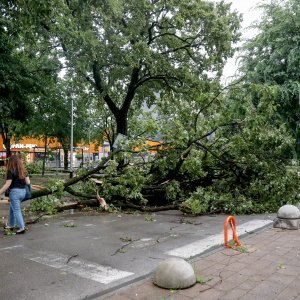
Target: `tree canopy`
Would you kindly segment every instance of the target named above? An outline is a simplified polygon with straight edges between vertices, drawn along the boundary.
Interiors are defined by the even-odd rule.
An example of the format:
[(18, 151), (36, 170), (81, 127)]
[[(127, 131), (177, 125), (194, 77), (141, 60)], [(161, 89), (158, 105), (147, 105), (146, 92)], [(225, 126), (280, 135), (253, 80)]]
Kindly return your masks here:
[(1, 13), (0, 20), (0, 100), (0, 113), (1, 121), (0, 128), (2, 136), (9, 157), (10, 153), (10, 139), (13, 133), (16, 137), (17, 130), (21, 128), (20, 124), (28, 123), (34, 111), (34, 106), (33, 99), (39, 99), (40, 95), (45, 95), (47, 86), (55, 81), (59, 65), (59, 63), (49, 51), (45, 51), (44, 47), (37, 38), (33, 40), (32, 31), (29, 38), (27, 34), (28, 28), (24, 25), (22, 16), (17, 13), (17, 4), (13, 1), (0, 2), (0, 9)]
[[(257, 25), (258, 34), (246, 44), (243, 59), (242, 70), (246, 77), (246, 81), (259, 84), (263, 84), (276, 86), (278, 90), (276, 97), (277, 108), (276, 113), (288, 127), (296, 141), (295, 149), (299, 158), (300, 148), (300, 100), (299, 96), (300, 86), (300, 54), (299, 50), (300, 42), (300, 3), (296, 0), (287, 0), (285, 1), (272, 1), (271, 3), (262, 5), (263, 13), (263, 17)], [(254, 101), (258, 102), (259, 100), (254, 94)]]
[(25, 6), (18, 2), (25, 21), (31, 21), (31, 26), (46, 39), (52, 43), (65, 59), (67, 67), (75, 70), (77, 75), (85, 78), (97, 92), (98, 100), (107, 106), (114, 118), (117, 133), (128, 134), (128, 117), (133, 107), (140, 108), (145, 99), (149, 105), (155, 101), (157, 93), (163, 94), (167, 91), (171, 91), (174, 99), (179, 93), (188, 95), (195, 91), (205, 90), (207, 84), (220, 76), (226, 59), (233, 54), (232, 44), (238, 40), (239, 16), (230, 10), (230, 5), (223, 2), (193, 1), (180, 0), (164, 1), (135, 0), (125, 1), (67, 1), (49, 0), (47, 1), (27, 1)]
[[(230, 5), (222, 2), (175, 0), (82, 1), (59, 0), (8, 1), (9, 12), (23, 28), (24, 48), (31, 51), (44, 68), (53, 71), (51, 84), (45, 84), (46, 94), (30, 99), (34, 109), (42, 114), (47, 122), (40, 128), (45, 132), (51, 132), (68, 142), (68, 99), (73, 96), (78, 104), (78, 121), (83, 129), (89, 130), (91, 118), (102, 136), (104, 131), (112, 146), (117, 132), (128, 136), (121, 141), (119, 151), (113, 152), (105, 162), (100, 162), (98, 167), (60, 185), (65, 190), (78, 196), (84, 188), (71, 185), (87, 178), (94, 172), (106, 169), (98, 192), (114, 205), (140, 207), (146, 204), (152, 206), (179, 207), (185, 211), (200, 213), (212, 212), (243, 213), (273, 211), (287, 201), (296, 202), (298, 179), (286, 166), (291, 155), (293, 140), (281, 118), (277, 118), (276, 113), (282, 116), (289, 111), (278, 103), (285, 91), (278, 81), (277, 58), (271, 63), (262, 64), (273, 55), (265, 53), (270, 47), (275, 54), (281, 44), (256, 46), (255, 40), (248, 44), (248, 55), (245, 59), (244, 72), (248, 75), (228, 88), (221, 87), (220, 78), (225, 61), (234, 53), (234, 44), (239, 38), (239, 15), (231, 10)], [(157, 146), (151, 147), (145, 142), (148, 137), (156, 138), (161, 143)], [(61, 65), (66, 70), (64, 80), (58, 80), (56, 76)], [(35, 194), (42, 196), (56, 189), (48, 189)], [(265, 74), (275, 77), (271, 81), (262, 80)], [(286, 94), (288, 104), (294, 94)]]

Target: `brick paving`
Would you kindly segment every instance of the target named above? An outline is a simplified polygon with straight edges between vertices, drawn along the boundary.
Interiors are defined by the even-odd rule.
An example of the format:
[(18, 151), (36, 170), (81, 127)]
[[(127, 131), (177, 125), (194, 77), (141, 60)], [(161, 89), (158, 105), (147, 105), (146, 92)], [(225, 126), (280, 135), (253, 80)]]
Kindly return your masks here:
[(199, 258), (191, 263), (195, 270), (196, 275), (200, 276), (205, 283), (197, 283), (193, 287), (182, 290), (167, 290), (155, 286), (150, 278), (123, 288), (101, 298), (103, 299), (116, 300), (131, 300), (135, 299), (142, 300), (189, 300), (191, 299), (224, 300), (228, 299), (233, 300), (300, 300), (300, 230), (285, 230), (270, 228), (258, 232), (251, 235), (241, 241), (247, 252), (243, 252), (224, 248)]

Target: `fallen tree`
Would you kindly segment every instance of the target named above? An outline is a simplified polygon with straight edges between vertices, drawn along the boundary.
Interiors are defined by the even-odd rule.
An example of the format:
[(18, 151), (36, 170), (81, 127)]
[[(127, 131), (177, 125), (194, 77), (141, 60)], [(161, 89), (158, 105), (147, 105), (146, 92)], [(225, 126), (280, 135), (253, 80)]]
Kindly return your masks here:
[[(81, 199), (74, 205), (78, 207), (83, 205), (108, 207), (110, 205), (124, 209), (132, 209), (147, 212), (175, 209), (199, 214), (206, 213), (248, 213), (269, 211), (275, 211), (283, 204), (296, 202), (297, 189), (299, 178), (296, 173), (286, 168), (291, 149), (292, 140), (286, 132), (284, 127), (275, 125), (272, 116), (271, 101), (264, 101), (265, 106), (257, 107), (249, 102), (244, 104), (250, 111), (246, 113), (243, 119), (238, 122), (224, 122), (205, 133), (199, 134), (197, 139), (194, 133), (191, 137), (174, 140), (170, 143), (166, 143), (157, 148), (155, 154), (150, 155), (149, 148), (145, 147), (139, 150), (129, 143), (127, 149), (114, 151), (96, 167), (62, 183), (61, 189)], [(105, 174), (94, 188), (94, 194), (84, 192), (84, 183), (94, 174), (103, 169)], [(49, 195), (58, 191), (52, 188), (47, 188), (33, 193), (33, 198)], [(206, 139), (213, 131), (215, 135), (213, 141)], [(147, 161), (143, 158), (148, 154)]]
[[(64, 190), (68, 191), (68, 188), (73, 185), (88, 178), (89, 176), (98, 172), (106, 168), (105, 165), (114, 155), (118, 153), (118, 151), (114, 151), (109, 154), (108, 157), (105, 158), (101, 161), (100, 162), (98, 166), (93, 169), (89, 170), (78, 176), (71, 178), (63, 183), (63, 190)], [(43, 189), (37, 190), (33, 190), (31, 199), (33, 199), (49, 195), (54, 193), (56, 191), (50, 188), (45, 188)], [(96, 198), (96, 196), (86, 195), (80, 195), (80, 193), (77, 193), (77, 196), (79, 196), (87, 198)], [(70, 189), (69, 189), (70, 192), (72, 190)]]

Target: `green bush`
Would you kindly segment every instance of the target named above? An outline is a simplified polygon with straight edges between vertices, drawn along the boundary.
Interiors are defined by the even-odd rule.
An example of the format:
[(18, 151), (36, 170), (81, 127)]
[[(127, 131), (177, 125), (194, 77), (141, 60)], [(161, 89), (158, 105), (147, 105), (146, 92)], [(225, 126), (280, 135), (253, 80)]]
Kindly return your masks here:
[(36, 161), (32, 163), (26, 163), (25, 165), (26, 169), (29, 174), (38, 174), (42, 173), (42, 170), (43, 162), (39, 160)]
[(282, 173), (270, 173), (248, 182), (247, 185), (239, 186), (235, 183), (227, 180), (220, 181), (216, 184), (206, 188), (198, 187), (196, 191), (190, 194), (189, 198), (184, 202), (183, 207), (184, 210), (195, 214), (199, 214), (221, 212), (232, 214), (270, 213), (273, 212), (277, 212), (280, 207), (285, 204), (293, 204), (298, 203), (297, 194), (299, 183), (299, 178), (295, 172), (291, 172), (287, 170), (287, 172), (282, 171)]
[(28, 207), (29, 212), (43, 212), (49, 214), (54, 214), (57, 212), (57, 208), (61, 205), (61, 203), (59, 199), (52, 195), (51, 196), (45, 197), (41, 197), (41, 198), (30, 203), (29, 208)]
[(6, 172), (7, 171), (5, 167), (0, 167), (0, 176), (1, 178), (5, 178)]

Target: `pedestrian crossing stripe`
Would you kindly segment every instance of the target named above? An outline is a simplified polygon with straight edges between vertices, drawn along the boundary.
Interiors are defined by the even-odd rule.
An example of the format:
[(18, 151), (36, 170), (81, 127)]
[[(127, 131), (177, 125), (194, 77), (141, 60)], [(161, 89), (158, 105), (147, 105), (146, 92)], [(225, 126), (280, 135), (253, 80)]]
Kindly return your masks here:
[(34, 251), (30, 250), (26, 251), (22, 244), (10, 247), (0, 248), (1, 251), (20, 251), (20, 248), (23, 248), (22, 252), (25, 259), (51, 267), (59, 270), (60, 273), (67, 273), (74, 274), (83, 278), (95, 281), (104, 284), (108, 284), (132, 275), (135, 273), (120, 270), (113, 268), (109, 266), (105, 266), (80, 258), (77, 256), (69, 256), (65, 254), (51, 252), (45, 251)]
[(26, 256), (29, 260), (49, 266), (58, 269), (62, 272), (71, 273), (87, 279), (99, 282), (104, 284), (108, 284), (126, 277), (133, 275), (134, 273), (119, 270), (113, 268), (109, 266), (105, 266), (76, 257), (69, 260), (70, 256), (58, 253), (40, 252), (32, 256)]

